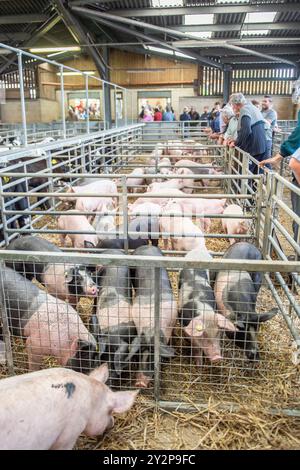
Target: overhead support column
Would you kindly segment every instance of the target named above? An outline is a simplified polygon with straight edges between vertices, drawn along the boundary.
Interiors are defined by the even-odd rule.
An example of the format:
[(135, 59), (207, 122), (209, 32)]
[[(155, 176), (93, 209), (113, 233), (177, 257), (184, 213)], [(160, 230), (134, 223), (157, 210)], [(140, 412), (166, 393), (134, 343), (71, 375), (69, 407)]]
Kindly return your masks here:
[(224, 73), (223, 92), (223, 98), (226, 103), (230, 100), (229, 99), (231, 92), (232, 75), (232, 71), (231, 67), (225, 66), (224, 69)]
[[(93, 60), (100, 77), (104, 80), (109, 81), (109, 70), (107, 66), (108, 62), (108, 52), (103, 47), (104, 53), (103, 58), (94, 44), (94, 40), (91, 34), (77, 16), (74, 15), (69, 9), (68, 3), (64, 0), (55, 0), (55, 4), (58, 12), (61, 15), (64, 22), (69, 31), (78, 43), (85, 44), (87, 52)], [(110, 86), (103, 83), (104, 116), (104, 120), (106, 121), (106, 128), (111, 128), (111, 109)]]
[[(110, 85), (106, 83), (103, 83), (103, 94), (104, 104), (105, 122), (105, 128), (109, 130), (112, 126), (111, 107), (111, 100)], [(103, 58), (104, 61), (107, 65), (109, 62), (109, 49), (106, 45), (102, 50)], [(106, 68), (106, 80), (110, 81), (110, 75), (109, 70), (110, 69)]]

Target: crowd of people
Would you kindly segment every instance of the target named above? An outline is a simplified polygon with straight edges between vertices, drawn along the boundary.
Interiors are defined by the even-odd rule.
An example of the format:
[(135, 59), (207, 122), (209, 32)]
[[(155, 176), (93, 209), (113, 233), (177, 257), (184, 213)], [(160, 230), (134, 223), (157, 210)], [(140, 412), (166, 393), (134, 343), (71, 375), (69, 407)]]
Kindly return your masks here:
[(142, 106), (142, 109), (139, 115), (139, 119), (143, 122), (162, 121), (176, 121), (175, 113), (173, 108), (169, 105), (166, 106), (164, 110), (161, 105), (158, 105), (154, 108), (150, 105), (148, 101), (147, 101), (145, 105)]
[[(264, 167), (274, 168), (285, 158), (290, 157), (289, 165), (293, 173), (292, 183), (300, 189), (300, 110), (298, 114), (297, 126), (291, 134), (281, 145), (279, 152), (273, 156), (273, 141), (275, 133), (278, 128), (277, 123), (277, 113), (273, 106), (272, 96), (265, 95), (260, 102), (254, 99), (249, 100), (241, 93), (232, 94), (228, 103), (215, 102), (211, 111), (206, 105), (200, 115), (194, 107), (185, 107), (180, 115), (179, 120), (187, 123), (191, 126), (197, 126), (199, 121), (210, 138), (214, 140), (220, 145), (225, 145), (231, 147), (237, 147), (253, 156), (259, 162), (258, 166), (251, 162), (249, 170), (255, 173), (262, 172)], [(164, 111), (160, 105), (153, 110), (147, 103), (139, 117), (144, 121), (176, 121), (174, 109), (168, 105)], [(292, 191), (292, 206), (295, 213), (300, 217), (300, 196)], [(293, 226), (294, 240), (298, 240), (299, 225), (295, 221)]]

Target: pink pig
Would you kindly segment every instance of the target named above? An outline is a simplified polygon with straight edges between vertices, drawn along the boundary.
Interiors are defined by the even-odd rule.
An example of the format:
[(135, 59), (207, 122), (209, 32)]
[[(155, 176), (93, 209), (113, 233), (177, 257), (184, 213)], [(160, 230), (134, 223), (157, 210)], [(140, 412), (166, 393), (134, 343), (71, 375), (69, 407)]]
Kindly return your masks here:
[[(246, 234), (249, 228), (247, 219), (229, 218), (222, 218), (222, 225), (224, 232), (229, 235), (240, 234), (238, 235)], [(243, 216), (243, 210), (239, 205), (235, 204), (231, 204), (224, 210), (223, 214), (228, 216), (233, 215), (238, 215)], [(230, 243), (231, 245), (235, 243), (236, 239), (230, 237)]]
[[(94, 227), (88, 222), (87, 218), (83, 215), (61, 215), (58, 219), (58, 229), (68, 231), (68, 230), (75, 231), (85, 231), (90, 233), (80, 234), (62, 233), (59, 235), (62, 246), (66, 246), (65, 245), (67, 234), (71, 240), (73, 247), (81, 249), (82, 248), (94, 248), (97, 246), (98, 240)], [(66, 212), (69, 214), (77, 211), (71, 210)]]
[(68, 369), (60, 368), (53, 368), (7, 378), (0, 381), (0, 450), (72, 450), (80, 434), (83, 433), (90, 437), (101, 435), (107, 430), (111, 429), (115, 423), (111, 413), (124, 413), (132, 407), (138, 392), (127, 391), (113, 392), (105, 384), (108, 378), (108, 366), (104, 364), (88, 375), (88, 376)]
[[(203, 352), (212, 363), (222, 360), (220, 345), (220, 330), (236, 331), (236, 328), (231, 321), (219, 313), (216, 313), (216, 306), (213, 291), (210, 284), (210, 279), (209, 270), (205, 270), (200, 268), (194, 269), (183, 269), (180, 274), (179, 307), (179, 318), (184, 332), (191, 342), (195, 359), (198, 366), (201, 362), (200, 358)], [(185, 257), (187, 260), (200, 261), (212, 260), (212, 256), (206, 251), (196, 249), (189, 252)]]
[[(189, 251), (198, 248), (206, 251), (205, 241), (202, 230), (197, 226), (195, 225), (190, 217), (183, 217), (181, 206), (174, 201), (170, 201), (165, 208), (163, 212), (164, 216), (160, 218), (160, 228), (161, 232), (169, 232), (170, 234), (172, 249), (178, 251)], [(167, 245), (166, 240), (166, 236), (162, 236), (165, 241), (165, 249)], [(190, 233), (190, 237), (186, 235)], [(170, 215), (168, 214), (176, 215), (174, 216)]]

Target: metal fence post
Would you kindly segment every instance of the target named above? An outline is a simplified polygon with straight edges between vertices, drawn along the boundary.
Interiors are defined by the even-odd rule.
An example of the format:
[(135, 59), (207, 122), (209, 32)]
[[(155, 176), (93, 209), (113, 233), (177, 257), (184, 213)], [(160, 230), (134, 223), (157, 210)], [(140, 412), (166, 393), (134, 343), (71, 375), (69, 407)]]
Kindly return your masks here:
[(85, 148), (83, 143), (82, 142), (81, 149), (81, 173), (85, 173), (86, 171), (86, 163)]
[(18, 53), (18, 65), (19, 75), (20, 95), (21, 106), (22, 122), (24, 143), (26, 147), (28, 143), (27, 138), (27, 132), (26, 111), (25, 102), (24, 87), (23, 70), (22, 57), (22, 53), (20, 50)]
[(256, 197), (256, 208), (257, 212), (256, 217), (256, 226), (255, 235), (256, 245), (259, 249), (260, 243), (260, 237), (261, 221), (262, 205), (263, 197), (262, 193), (263, 187), (263, 176), (261, 173), (258, 183), (258, 191)]
[(106, 86), (105, 82), (102, 82), (102, 89), (103, 107), (103, 114), (104, 126), (104, 130), (108, 129), (107, 128), (107, 122), (106, 109), (106, 105), (105, 90), (105, 86)]
[(126, 127), (128, 125), (127, 108), (127, 89), (125, 89), (124, 94), (124, 123)]
[[(47, 161), (50, 174), (51, 173), (53, 173), (52, 162), (52, 157), (50, 151), (47, 156)], [(50, 192), (53, 193), (54, 193), (53, 177), (50, 177), (49, 186)], [(55, 199), (54, 197), (50, 197), (51, 201), (52, 209), (55, 210)]]
[(86, 131), (89, 135), (90, 130), (89, 113), (89, 95), (88, 80), (88, 76), (86, 73), (85, 78), (85, 86), (86, 104), (86, 110), (87, 114), (86, 121)]
[(114, 86), (114, 93), (115, 109), (115, 128), (118, 128), (118, 121), (117, 104), (117, 95), (116, 86)]
[[(248, 174), (249, 166), (249, 156), (247, 153), (243, 152), (242, 155), (242, 174), (243, 176)], [(247, 181), (249, 180), (243, 179), (241, 182), (241, 194), (246, 194), (247, 192)]]
[(155, 320), (154, 328), (155, 332), (154, 343), (154, 397), (157, 402), (160, 398), (160, 309), (161, 287), (160, 283), (161, 273), (161, 269), (158, 267), (154, 269), (154, 322)]
[(65, 104), (64, 87), (63, 68), (62, 64), (60, 67), (60, 80), (61, 98), (61, 110), (62, 122), (63, 138), (66, 139), (66, 130), (65, 111)]
[(263, 236), (263, 244), (262, 251), (264, 259), (267, 259), (267, 255), (269, 254), (270, 245), (269, 240), (269, 235), (271, 231), (271, 219), (273, 204), (272, 200), (274, 192), (274, 173), (270, 171), (267, 173), (266, 188), (266, 195), (265, 204), (266, 208), (265, 215), (264, 231)]
[(11, 342), (11, 338), (7, 313), (5, 302), (5, 293), (3, 283), (3, 275), (5, 267), (5, 263), (2, 259), (0, 262), (0, 317), (2, 322), (3, 334), (5, 346), (5, 354), (7, 363), (7, 367), (10, 375), (14, 375), (15, 373), (14, 371), (13, 358)]
[(122, 198), (123, 218), (123, 227), (124, 245), (124, 249), (126, 254), (128, 254), (128, 250), (129, 246), (128, 241), (128, 202), (127, 191), (126, 180), (126, 176), (122, 176)]
[(5, 243), (5, 246), (8, 246), (9, 242), (9, 239), (7, 229), (7, 223), (6, 214), (4, 213), (5, 209), (5, 199), (3, 193), (3, 188), (2, 179), (0, 176), (0, 189), (1, 193), (0, 200), (0, 210), (3, 228), (3, 235)]

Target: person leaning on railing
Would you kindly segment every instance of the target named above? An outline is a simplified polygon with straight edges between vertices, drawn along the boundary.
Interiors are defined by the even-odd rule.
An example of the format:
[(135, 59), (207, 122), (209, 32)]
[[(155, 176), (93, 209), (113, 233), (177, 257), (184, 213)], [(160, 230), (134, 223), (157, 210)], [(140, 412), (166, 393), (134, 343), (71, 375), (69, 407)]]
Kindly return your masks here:
[[(280, 152), (273, 157), (265, 160), (261, 162), (259, 166), (263, 168), (266, 164), (270, 164), (276, 168), (279, 164), (283, 158), (291, 157), (290, 161), (289, 166), (293, 172), (293, 177), (292, 182), (296, 187), (300, 188), (300, 150), (299, 152), (300, 144), (300, 111), (299, 109), (298, 116), (297, 126), (287, 139), (283, 142), (280, 148)], [(300, 197), (295, 192), (291, 191), (291, 198), (293, 211), (300, 217)], [(298, 235), (299, 225), (293, 221), (294, 240), (297, 241), (298, 239)]]
[[(260, 163), (265, 158), (267, 146), (264, 124), (264, 119), (259, 109), (246, 99), (242, 93), (233, 93), (230, 98), (230, 103), (235, 114), (239, 113), (238, 127), (237, 132), (237, 138), (234, 143), (235, 146), (248, 153), (256, 160)], [(251, 160), (249, 167), (250, 171), (255, 174), (259, 171), (257, 165)]]

